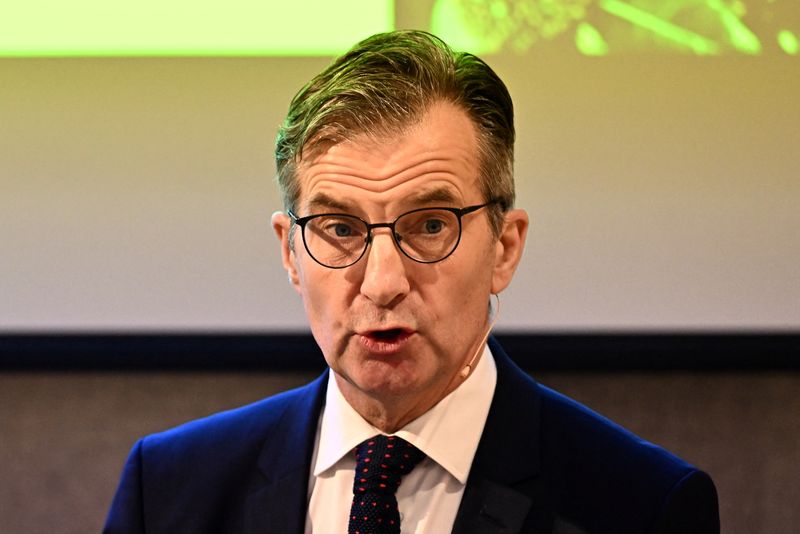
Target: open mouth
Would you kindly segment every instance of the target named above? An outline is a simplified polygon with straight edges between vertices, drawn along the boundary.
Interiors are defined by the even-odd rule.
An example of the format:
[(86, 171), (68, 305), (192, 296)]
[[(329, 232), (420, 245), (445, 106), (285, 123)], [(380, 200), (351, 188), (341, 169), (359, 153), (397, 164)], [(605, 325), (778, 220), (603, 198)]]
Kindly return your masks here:
[(373, 330), (362, 334), (361, 337), (362, 342), (369, 351), (376, 354), (382, 354), (386, 355), (393, 354), (401, 350), (414, 332), (404, 328), (390, 328), (382, 330)]
[(396, 329), (392, 329), (370, 332), (370, 336), (377, 340), (382, 341), (386, 341), (390, 342), (395, 341), (402, 337), (405, 333), (405, 331), (399, 328), (394, 328)]

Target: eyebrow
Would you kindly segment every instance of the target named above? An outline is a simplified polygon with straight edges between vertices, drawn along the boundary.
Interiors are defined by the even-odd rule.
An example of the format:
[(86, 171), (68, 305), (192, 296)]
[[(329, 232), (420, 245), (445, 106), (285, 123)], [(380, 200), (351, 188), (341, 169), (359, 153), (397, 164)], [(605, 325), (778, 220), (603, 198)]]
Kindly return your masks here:
[[(439, 187), (413, 194), (404, 199), (404, 204), (410, 205), (414, 205), (438, 203), (455, 204), (458, 199), (457, 195), (449, 188), (443, 187)], [(323, 192), (320, 192), (313, 195), (307, 202), (307, 209), (312, 212), (315, 208), (340, 212), (349, 213), (354, 210), (353, 204), (346, 201), (338, 200)]]
[(335, 199), (325, 193), (317, 193), (309, 199), (307, 207), (310, 211), (314, 208), (322, 208), (345, 212), (349, 212), (352, 207), (350, 204)]
[(418, 194), (411, 195), (408, 199), (411, 203), (426, 204), (435, 202), (454, 203), (457, 201), (457, 197), (450, 188), (439, 187), (439, 188), (432, 189), (427, 191), (423, 191)]

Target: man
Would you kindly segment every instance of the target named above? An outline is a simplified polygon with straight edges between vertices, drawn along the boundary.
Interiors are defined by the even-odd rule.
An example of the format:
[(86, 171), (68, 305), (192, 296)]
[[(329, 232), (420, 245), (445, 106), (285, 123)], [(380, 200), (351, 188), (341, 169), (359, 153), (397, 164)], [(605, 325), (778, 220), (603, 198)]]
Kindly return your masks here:
[(286, 211), (272, 215), (289, 281), (301, 295), (312, 331), (331, 370), (308, 386), (140, 440), (131, 453), (108, 518), (105, 532), (394, 533), (713, 533), (719, 530), (715, 488), (707, 475), (665, 451), (643, 441), (574, 402), (538, 384), (517, 368), (488, 334), (492, 326), (491, 297), (507, 287), (521, 257), (528, 224), (526, 212), (513, 208), (513, 105), (505, 86), (492, 70), (474, 55), (453, 53), (444, 43), (424, 32), (395, 32), (371, 37), (334, 62), (296, 95), (277, 139), (276, 160)]

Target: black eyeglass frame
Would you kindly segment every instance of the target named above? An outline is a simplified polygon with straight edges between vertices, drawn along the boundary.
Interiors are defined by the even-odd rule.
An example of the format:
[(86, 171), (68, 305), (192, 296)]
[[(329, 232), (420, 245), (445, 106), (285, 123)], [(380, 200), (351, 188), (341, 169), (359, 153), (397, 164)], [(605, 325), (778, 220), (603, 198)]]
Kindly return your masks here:
[[(299, 217), (291, 210), (286, 211), (293, 223), (300, 227), (304, 247), (314, 261), (326, 268), (335, 269), (341, 269), (349, 267), (360, 261), (368, 249), (372, 239), (372, 229), (377, 228), (389, 228), (394, 242), (398, 250), (405, 256), (418, 263), (427, 264), (437, 263), (444, 260), (454, 253), (460, 243), (462, 235), (462, 217), (494, 204), (506, 205), (502, 199), (494, 199), (484, 203), (460, 208), (435, 206), (415, 209), (401, 214), (393, 222), (370, 223), (354, 215), (330, 212)], [(403, 249), (395, 229), (395, 225), (399, 219), (410, 214), (429, 210), (441, 210), (450, 212), (457, 216), (458, 224), (458, 236), (450, 251), (444, 257), (431, 261), (421, 260), (413, 257)], [(364, 246), (360, 255), (351, 262), (340, 266), (330, 266), (318, 260), (311, 251), (306, 243), (305, 230), (307, 223), (314, 219), (327, 216), (343, 216), (355, 219), (363, 223), (368, 228)]]

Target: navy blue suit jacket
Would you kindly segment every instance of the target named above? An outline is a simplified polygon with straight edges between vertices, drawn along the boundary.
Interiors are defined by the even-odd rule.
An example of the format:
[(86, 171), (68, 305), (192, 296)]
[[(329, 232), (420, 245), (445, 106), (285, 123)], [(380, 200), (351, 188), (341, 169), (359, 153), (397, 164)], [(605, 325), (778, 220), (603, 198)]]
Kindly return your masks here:
[[(717, 495), (710, 477), (668, 452), (641, 439), (577, 403), (533, 381), (508, 358), (493, 338), (490, 344), (498, 369), (497, 388), (452, 532), (458, 534), (583, 534), (716, 534), (719, 530)], [(326, 373), (310, 384), (241, 408), (215, 415), (139, 440), (130, 454), (103, 531), (109, 534), (158, 533), (193, 533), (303, 534), (306, 514), (310, 466), (319, 414), (325, 398)]]

